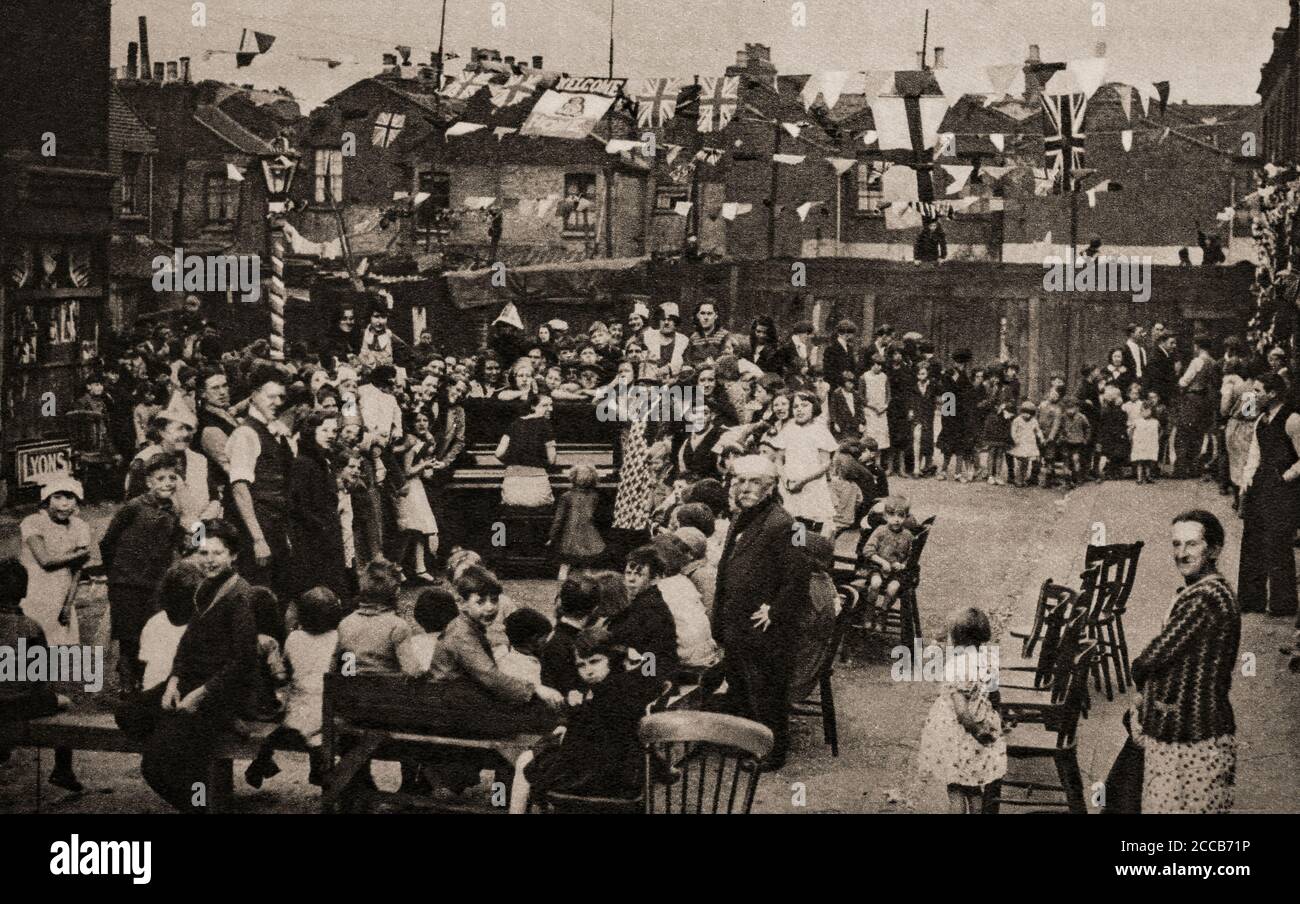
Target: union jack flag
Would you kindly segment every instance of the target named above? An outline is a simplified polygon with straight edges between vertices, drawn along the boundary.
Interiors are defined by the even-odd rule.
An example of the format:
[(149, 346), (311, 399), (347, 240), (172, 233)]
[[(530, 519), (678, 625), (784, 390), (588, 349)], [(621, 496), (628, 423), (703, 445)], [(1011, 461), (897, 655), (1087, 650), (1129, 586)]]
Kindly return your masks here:
[(1086, 135), (1084, 130), (1087, 96), (1081, 92), (1076, 94), (1042, 95), (1042, 102), (1045, 116), (1044, 133), (1044, 146), (1048, 173), (1060, 191), (1072, 191), (1077, 181), (1076, 174), (1082, 171), (1084, 163)]
[(494, 107), (500, 108), (514, 105), (534, 94), (541, 80), (535, 76), (525, 75), (518, 75), (510, 78), (502, 86), (490, 85), (491, 101)]
[(492, 73), (485, 72), (467, 73), (461, 77), (453, 79), (443, 88), (441, 93), (446, 97), (457, 100), (468, 100), (489, 84)]
[(736, 112), (739, 102), (739, 77), (703, 77), (701, 81), (701, 91), (699, 99), (698, 124), (698, 132), (706, 132), (719, 131), (725, 128)]
[(680, 80), (676, 78), (644, 79), (637, 86), (634, 92), (634, 97), (637, 107), (639, 127), (653, 127), (661, 125), (674, 117), (680, 84)]

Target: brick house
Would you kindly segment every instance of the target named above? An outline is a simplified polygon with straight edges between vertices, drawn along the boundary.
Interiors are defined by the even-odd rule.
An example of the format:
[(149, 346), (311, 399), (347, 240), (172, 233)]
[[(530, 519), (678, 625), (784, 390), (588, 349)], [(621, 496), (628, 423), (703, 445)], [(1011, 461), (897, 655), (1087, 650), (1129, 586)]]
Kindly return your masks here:
[(1300, 57), (1300, 0), (1290, 0), (1287, 26), (1274, 29), (1272, 53), (1268, 61), (1261, 66), (1261, 78), (1256, 90), (1261, 99), (1263, 111), (1263, 130), (1261, 154), (1265, 160), (1279, 165), (1294, 164), (1300, 157)]
[(55, 440), (64, 434), (60, 417), (82, 391), (83, 373), (99, 352), (108, 282), (108, 243), (113, 214), (113, 177), (108, 165), (110, 0), (11, 0), (5, 7), (8, 40), (0, 61), (0, 91), (4, 91), (0, 127), (0, 218), (5, 232), (0, 247), (0, 415), (3, 474), (29, 483), (39, 475), (39, 463), (68, 465), (67, 452), (22, 457), (10, 454), (25, 440)]

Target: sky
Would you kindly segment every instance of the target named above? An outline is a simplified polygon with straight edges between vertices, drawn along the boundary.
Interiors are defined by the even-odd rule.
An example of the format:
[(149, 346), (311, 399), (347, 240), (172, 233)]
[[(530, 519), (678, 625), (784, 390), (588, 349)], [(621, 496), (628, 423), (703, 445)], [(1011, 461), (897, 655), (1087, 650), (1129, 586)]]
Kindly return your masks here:
[[(944, 46), (947, 65), (1022, 63), (1030, 43), (1039, 43), (1044, 61), (1092, 56), (1098, 42), (1105, 42), (1110, 78), (1171, 82), (1171, 100), (1198, 103), (1253, 103), (1261, 65), (1269, 58), (1272, 29), (1287, 24), (1288, 0), (801, 0), (807, 24), (798, 25), (792, 0), (615, 0), (615, 75), (625, 77), (720, 75), (746, 42), (768, 44), (780, 72), (915, 68), (926, 8), (930, 10), (929, 47)], [(288, 87), (308, 109), (351, 83), (380, 70), (382, 54), (400, 44), (414, 47), (413, 60), (426, 61), (437, 46), (441, 0), (205, 0), (206, 26), (193, 25), (193, 0), (113, 0), (113, 65), (125, 65), (128, 41), (137, 39), (137, 16), (148, 15), (152, 61), (191, 56), (193, 76), (269, 88)], [(490, 47), (520, 58), (544, 55), (546, 67), (584, 76), (607, 74), (610, 0), (446, 0), (446, 49), (462, 55), (447, 68), (457, 72), (473, 46)], [(235, 51), (243, 28), (273, 34), (277, 39), (271, 51), (244, 69), (235, 69), (233, 54), (218, 54), (204, 60), (204, 50)], [(334, 70), (302, 56), (324, 56), (346, 61)]]

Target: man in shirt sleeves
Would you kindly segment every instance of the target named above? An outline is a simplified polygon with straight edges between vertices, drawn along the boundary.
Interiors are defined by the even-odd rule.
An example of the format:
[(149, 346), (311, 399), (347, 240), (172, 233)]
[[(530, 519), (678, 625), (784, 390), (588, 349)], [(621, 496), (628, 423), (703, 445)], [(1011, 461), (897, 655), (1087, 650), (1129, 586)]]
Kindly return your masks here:
[(1297, 528), (1297, 510), (1300, 506), (1300, 414), (1286, 401), (1287, 385), (1280, 375), (1270, 374), (1261, 379), (1262, 391), (1257, 399), (1263, 413), (1256, 425), (1243, 476), (1244, 490), (1241, 507), (1244, 524), (1241, 546), (1238, 597), (1243, 612), (1267, 612), (1271, 615), (1288, 616), (1297, 613), (1297, 586), (1293, 544)]
[(273, 367), (260, 367), (252, 372), (248, 413), (242, 425), (233, 431), (226, 445), (231, 491), (241, 535), (241, 548), (238, 559), (239, 572), (250, 584), (270, 587), (287, 606), (291, 591), (288, 579), (289, 554), (288, 511), (290, 474), (297, 447), (290, 430), (278, 417), (285, 402), (285, 376)]

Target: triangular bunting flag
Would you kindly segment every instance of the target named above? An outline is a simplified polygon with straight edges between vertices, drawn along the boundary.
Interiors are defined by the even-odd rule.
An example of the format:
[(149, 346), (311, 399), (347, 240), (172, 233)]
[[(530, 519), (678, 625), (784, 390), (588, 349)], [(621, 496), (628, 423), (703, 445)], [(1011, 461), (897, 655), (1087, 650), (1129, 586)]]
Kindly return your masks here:
[(826, 157), (826, 161), (831, 164), (837, 175), (842, 175), (850, 169), (857, 163), (856, 159), (850, 158)]
[(1134, 132), (1130, 129), (1120, 131), (1121, 143), (1123, 148), (1126, 152), (1131, 151), (1133, 143)]
[(953, 165), (941, 164), (942, 168), (953, 180), (952, 184), (948, 187), (946, 194), (951, 195), (956, 195), (964, 188), (973, 170), (973, 166), (967, 165)]
[(773, 159), (774, 162), (790, 165), (797, 165), (803, 163), (806, 158), (806, 155), (774, 154)]
[(273, 35), (263, 33), (255, 31), (253, 33), (258, 49), (258, 53), (263, 54), (269, 51), (276, 39)]
[(485, 124), (462, 121), (454, 124), (447, 129), (445, 133), (445, 137), (456, 137), (466, 135), (486, 128)]
[(1096, 57), (1068, 61), (1067, 68), (1074, 76), (1081, 92), (1090, 99), (1101, 85), (1104, 79), (1107, 65), (1107, 60), (1103, 57)]
[(227, 163), (226, 171), (228, 180), (238, 182), (244, 182), (244, 177), (238, 168), (232, 163)]
[(518, 310), (514, 302), (507, 302), (493, 323), (502, 322), (515, 327), (520, 330), (525, 329)]
[(1116, 85), (1115, 90), (1118, 96), (1126, 121), (1131, 121), (1132, 100), (1133, 92), (1132, 88), (1126, 85)]
[(518, 132), (518, 128), (510, 127), (496, 127), (494, 130), (494, 134), (498, 141), (500, 141), (507, 135)]
[(783, 129), (794, 138), (798, 139), (802, 131), (802, 126), (795, 123), (783, 122), (781, 124)]
[(828, 109), (833, 109), (837, 103), (850, 77), (850, 73), (846, 71), (826, 71), (811, 76), (800, 93), (805, 109), (811, 108), (820, 96)]
[(808, 215), (812, 208), (817, 205), (818, 202), (805, 202), (797, 207), (796, 211), (801, 221), (806, 221)]
[(729, 221), (734, 221), (738, 215), (746, 214), (752, 211), (752, 204), (735, 202), (727, 202), (722, 205), (721, 212), (722, 217)]
[(1162, 114), (1166, 111), (1170, 94), (1170, 84), (1167, 80), (1153, 83), (1153, 86), (1159, 99), (1161, 112)]
[(692, 202), (683, 201), (675, 203), (674, 210), (675, 214), (683, 217), (688, 216), (692, 208)]
[(1005, 151), (1005, 135), (1001, 133), (992, 133), (989, 136), (991, 142), (1000, 153)]

